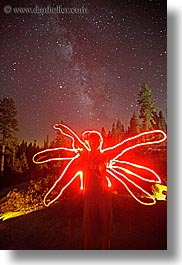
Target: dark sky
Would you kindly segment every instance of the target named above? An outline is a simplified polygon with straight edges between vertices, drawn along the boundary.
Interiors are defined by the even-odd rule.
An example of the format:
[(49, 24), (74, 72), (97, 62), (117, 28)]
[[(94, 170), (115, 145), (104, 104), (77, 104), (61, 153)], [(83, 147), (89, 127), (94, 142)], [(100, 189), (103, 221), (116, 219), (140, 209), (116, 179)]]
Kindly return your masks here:
[[(104, 126), (107, 131), (118, 118), (127, 126), (133, 112), (139, 109), (136, 101), (138, 92), (143, 82), (147, 82), (151, 89), (159, 109), (166, 113), (166, 93), (167, 89), (166, 74), (166, 63), (167, 57), (166, 48), (166, 0), (123, 0), (121, 1), (30, 1), (17, 1), (5, 1), (1, 3), (0, 20), (0, 49), (1, 53), (0, 64), (0, 98), (7, 96), (14, 98), (17, 108), (20, 131), (19, 139), (43, 141), (47, 134), (54, 136), (52, 125), (62, 119), (74, 130), (79, 133), (86, 129), (100, 129)], [(81, 14), (58, 14), (54, 13), (26, 14), (15, 14), (13, 9), (11, 13), (6, 14), (2, 9), (7, 5), (13, 8), (20, 7), (33, 8), (37, 6), (42, 7), (61, 5), (66, 8), (85, 7), (88, 12)]]

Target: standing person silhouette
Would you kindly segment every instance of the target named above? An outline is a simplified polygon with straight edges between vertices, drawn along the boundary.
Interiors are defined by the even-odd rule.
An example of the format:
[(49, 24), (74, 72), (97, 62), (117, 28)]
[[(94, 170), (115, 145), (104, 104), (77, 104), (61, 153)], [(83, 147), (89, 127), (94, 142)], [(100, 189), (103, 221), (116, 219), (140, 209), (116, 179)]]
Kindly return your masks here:
[(100, 146), (101, 140), (100, 136), (96, 133), (90, 132), (92, 133), (85, 134), (83, 139), (89, 146), (91, 150), (90, 152), (85, 152), (82, 157), (84, 166), (85, 178), (84, 188), (85, 186), (84, 194), (84, 206), (83, 229), (83, 233), (84, 249), (109, 249), (110, 245), (110, 237), (112, 217), (112, 194), (108, 188), (108, 184), (106, 178), (106, 162), (100, 150)]

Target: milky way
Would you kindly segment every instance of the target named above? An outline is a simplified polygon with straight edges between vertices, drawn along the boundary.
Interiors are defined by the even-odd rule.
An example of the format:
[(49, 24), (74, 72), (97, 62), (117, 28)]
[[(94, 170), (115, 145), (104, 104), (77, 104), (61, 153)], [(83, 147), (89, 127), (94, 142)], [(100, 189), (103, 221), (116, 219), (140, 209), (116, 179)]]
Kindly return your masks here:
[(26, 14), (4, 13), (3, 8), (8, 2), (1, 3), (1, 22), (0, 26), (1, 40), (0, 45), (1, 51), (0, 70), (0, 97), (13, 97), (17, 106), (20, 131), (19, 139), (43, 141), (47, 134), (53, 135), (52, 125), (61, 119), (79, 133), (85, 129), (100, 129), (104, 126), (108, 130), (118, 118), (127, 126), (133, 112), (139, 110), (136, 100), (139, 88), (146, 81), (152, 90), (153, 96), (157, 101), (158, 108), (166, 114), (166, 6), (166, 2), (161, 0), (125, 0), (121, 1), (30, 1), (25, 1), (21, 4), (9, 0), (8, 5), (15, 7), (33, 7), (38, 6), (43, 7), (61, 5), (65, 7), (84, 7), (88, 11), (82, 14), (58, 14), (54, 13)]

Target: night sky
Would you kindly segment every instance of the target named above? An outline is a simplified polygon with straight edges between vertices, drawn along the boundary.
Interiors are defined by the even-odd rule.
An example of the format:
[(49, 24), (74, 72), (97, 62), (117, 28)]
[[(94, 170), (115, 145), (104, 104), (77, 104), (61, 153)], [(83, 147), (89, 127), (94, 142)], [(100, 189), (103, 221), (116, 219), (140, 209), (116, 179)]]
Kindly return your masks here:
[[(162, 0), (133, 0), (111, 1), (88, 1), (19, 1), (17, 5), (15, 0), (1, 3), (0, 20), (0, 33), (1, 37), (0, 44), (0, 98), (7, 96), (14, 99), (17, 107), (20, 132), (18, 134), (20, 141), (23, 137), (25, 140), (42, 142), (48, 133), (52, 137), (54, 133), (52, 125), (62, 119), (74, 130), (79, 133), (86, 129), (100, 129), (104, 126), (107, 131), (118, 118), (123, 122), (124, 126), (128, 126), (132, 113), (139, 110), (136, 100), (139, 89), (143, 83), (147, 82), (153, 92), (153, 96), (157, 101), (158, 108), (166, 115), (166, 93), (167, 89), (166, 74), (166, 63), (167, 57), (166, 48), (166, 2)], [(65, 7), (85, 7), (87, 12), (80, 14), (24, 14), (4, 13), (2, 8), (7, 5), (14, 7), (43, 7), (61, 5)]]

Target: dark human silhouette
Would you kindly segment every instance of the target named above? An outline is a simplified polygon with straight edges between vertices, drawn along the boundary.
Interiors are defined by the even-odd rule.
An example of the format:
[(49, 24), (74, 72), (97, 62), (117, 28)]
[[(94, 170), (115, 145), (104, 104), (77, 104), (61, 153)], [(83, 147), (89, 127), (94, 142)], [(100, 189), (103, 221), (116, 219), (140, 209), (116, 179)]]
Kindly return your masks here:
[(91, 150), (91, 152), (85, 151), (82, 157), (84, 166), (85, 177), (84, 180), (85, 180), (84, 187), (85, 187), (84, 194), (84, 205), (83, 228), (83, 239), (84, 249), (109, 249), (110, 243), (110, 237), (112, 218), (112, 194), (109, 189), (107, 181), (105, 177), (106, 175), (106, 162), (103, 157), (101, 153), (99, 148), (101, 139), (98, 134), (94, 133), (89, 133), (86, 140), (87, 140)]

